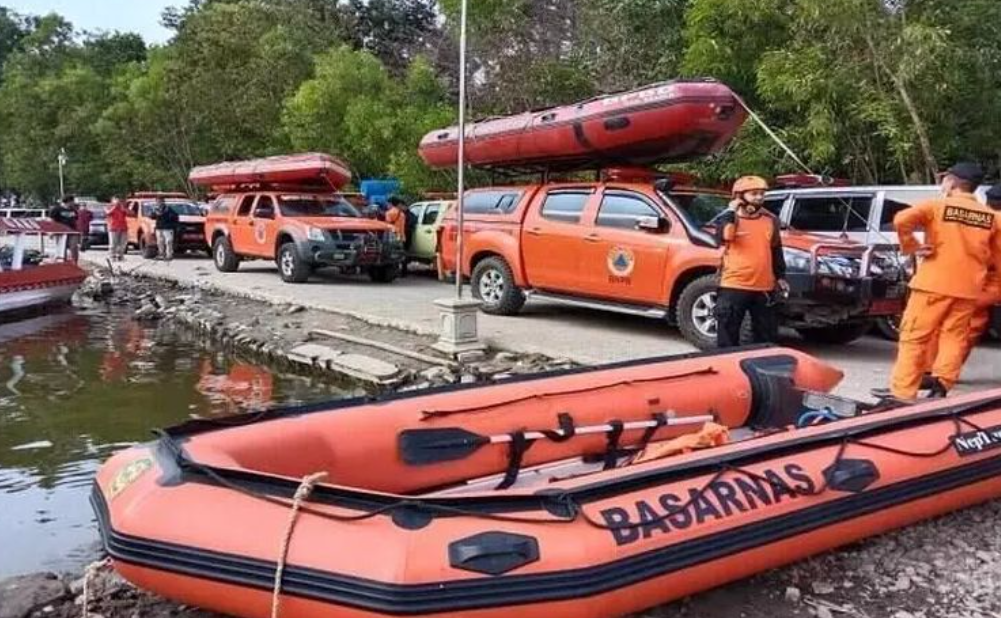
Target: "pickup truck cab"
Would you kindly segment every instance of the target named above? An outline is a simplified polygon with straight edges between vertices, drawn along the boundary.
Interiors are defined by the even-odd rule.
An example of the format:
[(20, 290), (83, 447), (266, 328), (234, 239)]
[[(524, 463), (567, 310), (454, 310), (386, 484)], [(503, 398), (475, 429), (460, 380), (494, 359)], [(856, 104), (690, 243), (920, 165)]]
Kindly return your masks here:
[[(474, 296), (482, 301), (484, 312), (505, 315), (518, 314), (529, 295), (577, 305), (671, 320), (696, 347), (711, 348), (716, 344), (715, 298), (722, 251), (715, 243), (710, 222), (728, 206), (728, 194), (612, 170), (603, 182), (541, 184), (473, 190), (465, 198), (465, 234), (461, 273), (470, 278)], [(863, 245), (786, 230), (783, 237), (791, 295), (780, 307), (784, 324), (796, 329), (805, 339), (826, 343), (845, 343), (862, 336), (870, 327), (872, 316), (900, 311), (903, 292), (890, 263)], [(455, 272), (456, 221), (452, 212), (444, 222), (440, 260), (446, 271)]]
[(439, 201), (425, 201), (414, 203), (409, 207), (410, 213), (414, 216), (416, 223), (411, 233), (412, 237), (408, 244), (408, 261), (431, 265), (435, 265), (438, 252), (439, 232), (448, 212), (454, 207), (454, 201), (441, 200)]
[(208, 253), (209, 247), (205, 241), (205, 213), (202, 207), (183, 193), (153, 192), (141, 192), (129, 196), (126, 201), (127, 215), (127, 239), (128, 245), (137, 247), (144, 258), (151, 259), (156, 257), (158, 253), (155, 232), (155, 221), (152, 217), (156, 207), (156, 200), (161, 197), (179, 214), (179, 227), (174, 234), (175, 252), (198, 251)]
[(282, 188), (241, 189), (221, 193), (210, 206), (205, 231), (205, 240), (211, 245), (216, 269), (225, 272), (235, 272), (243, 260), (264, 259), (276, 261), (282, 280), (292, 283), (306, 282), (315, 268), (333, 267), (345, 270), (364, 270), (373, 281), (388, 283), (397, 278), (404, 255), (404, 250), (391, 225), (363, 218), (358, 210), (337, 193), (301, 187)]

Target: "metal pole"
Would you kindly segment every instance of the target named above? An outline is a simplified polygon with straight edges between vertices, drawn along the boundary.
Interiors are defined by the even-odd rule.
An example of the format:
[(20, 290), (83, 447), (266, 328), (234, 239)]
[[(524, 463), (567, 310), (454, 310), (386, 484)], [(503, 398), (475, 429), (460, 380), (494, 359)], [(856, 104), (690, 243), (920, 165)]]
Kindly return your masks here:
[(58, 158), (59, 174), (60, 198), (61, 199), (65, 197), (64, 180), (64, 167), (66, 160), (65, 149), (61, 148)]
[(459, 102), (458, 119), (458, 166), (457, 219), (458, 229), (457, 234), (455, 270), (456, 286), (456, 297), (461, 300), (463, 295), (463, 279), (462, 268), (464, 229), (464, 197), (465, 145), (466, 79), (466, 45), (467, 15), (467, 0), (462, 0), (460, 15)]

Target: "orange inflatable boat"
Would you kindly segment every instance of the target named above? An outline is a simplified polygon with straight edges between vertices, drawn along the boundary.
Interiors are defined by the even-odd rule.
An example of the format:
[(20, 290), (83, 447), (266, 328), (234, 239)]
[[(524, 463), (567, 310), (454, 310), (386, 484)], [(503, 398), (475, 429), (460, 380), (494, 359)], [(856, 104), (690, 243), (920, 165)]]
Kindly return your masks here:
[(160, 440), (116, 454), (99, 472), (92, 497), (106, 548), (117, 570), (136, 585), (185, 603), (237, 616), (264, 618), (278, 602), (283, 615), (297, 618), (399, 616), (594, 618), (627, 614), (1001, 494), (1001, 391), (882, 411), (826, 394), (840, 381), (841, 373), (802, 353), (777, 347), (637, 362), (516, 379), (502, 383), (270, 411), (220, 420), (198, 420), (160, 433)]

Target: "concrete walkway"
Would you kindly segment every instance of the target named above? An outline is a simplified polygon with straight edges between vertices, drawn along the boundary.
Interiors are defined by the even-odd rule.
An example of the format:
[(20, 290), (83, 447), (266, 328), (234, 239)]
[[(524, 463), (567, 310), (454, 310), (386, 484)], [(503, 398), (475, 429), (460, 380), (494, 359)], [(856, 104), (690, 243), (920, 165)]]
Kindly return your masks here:
[[(439, 282), (423, 271), (388, 285), (371, 283), (367, 278), (318, 273), (306, 285), (283, 284), (272, 261), (245, 262), (237, 273), (219, 273), (209, 258), (183, 256), (168, 264), (129, 255), (121, 268), (181, 282), (198, 282), (228, 293), (244, 295), (269, 302), (294, 303), (360, 318), (368, 322), (426, 334), (438, 334), (438, 314), (433, 300), (454, 295), (454, 286)], [(518, 317), (480, 316), (479, 327), (482, 338), (491, 346), (512, 351), (541, 353), (589, 364), (653, 356), (685, 353), (695, 350), (675, 330), (656, 320), (567, 307), (553, 303), (530, 301)], [(894, 344), (870, 336), (848, 346), (812, 347), (791, 336), (784, 344), (804, 349), (840, 367), (847, 375), (840, 392), (846, 396), (867, 397), (870, 389), (886, 387), (895, 351)], [(978, 390), (1001, 387), (1001, 350), (995, 343), (977, 350), (968, 364), (961, 390)], [(107, 253), (93, 250), (82, 255), (86, 261), (106, 266)]]

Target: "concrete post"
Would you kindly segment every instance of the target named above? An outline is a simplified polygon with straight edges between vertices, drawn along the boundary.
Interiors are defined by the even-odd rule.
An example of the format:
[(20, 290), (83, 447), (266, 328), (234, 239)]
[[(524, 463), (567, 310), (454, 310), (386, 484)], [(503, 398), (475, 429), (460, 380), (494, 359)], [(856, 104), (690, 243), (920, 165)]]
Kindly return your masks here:
[(480, 302), (474, 299), (464, 299), (448, 298), (436, 300), (435, 304), (439, 309), (441, 328), (439, 341), (432, 347), (436, 350), (451, 356), (457, 356), (464, 353), (481, 351), (485, 350), (485, 346), (480, 342), (478, 337), (477, 318)]

